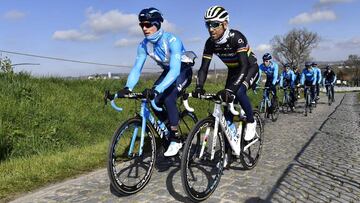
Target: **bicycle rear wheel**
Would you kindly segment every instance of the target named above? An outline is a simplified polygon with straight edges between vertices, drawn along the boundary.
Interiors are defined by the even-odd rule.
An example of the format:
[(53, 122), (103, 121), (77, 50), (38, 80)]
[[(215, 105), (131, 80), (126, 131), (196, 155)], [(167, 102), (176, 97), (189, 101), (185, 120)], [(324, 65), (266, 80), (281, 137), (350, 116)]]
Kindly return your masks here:
[[(215, 190), (220, 181), (223, 169), (223, 165), (225, 152), (225, 148), (223, 135), (220, 130), (214, 138), (214, 129), (215, 121), (214, 117), (211, 116), (198, 122), (189, 134), (184, 147), (181, 163), (181, 179), (184, 190), (191, 200), (198, 202), (207, 199)], [(214, 156), (211, 160), (212, 149), (214, 146)]]
[(136, 117), (126, 121), (117, 129), (112, 138), (110, 145), (109, 145), (107, 169), (109, 178), (114, 190), (122, 195), (131, 195), (143, 189), (150, 180), (153, 170), (156, 157), (156, 146), (154, 134), (150, 130), (148, 125), (145, 130), (144, 143), (141, 155), (140, 152), (140, 141), (142, 126), (142, 118)]
[(272, 111), (271, 115), (271, 119), (274, 123), (278, 118), (279, 114), (279, 104), (278, 99), (274, 98), (276, 97), (274, 95), (271, 100), (271, 105)]
[(254, 109), (254, 118), (257, 124), (256, 129), (256, 135), (252, 140), (248, 141), (244, 141), (244, 137), (245, 129), (243, 132), (241, 138), (241, 149), (240, 160), (242, 164), (245, 169), (250, 169), (254, 168), (257, 164), (259, 160), (261, 154), (263, 142), (264, 140), (264, 130), (260, 115), (258, 111)]

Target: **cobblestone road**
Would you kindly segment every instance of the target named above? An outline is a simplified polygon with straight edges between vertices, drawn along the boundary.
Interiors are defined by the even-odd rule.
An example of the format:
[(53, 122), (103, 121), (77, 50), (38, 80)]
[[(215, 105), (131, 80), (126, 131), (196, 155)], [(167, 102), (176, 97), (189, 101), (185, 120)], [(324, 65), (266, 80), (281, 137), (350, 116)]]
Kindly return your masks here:
[[(355, 92), (345, 94), (336, 94), (336, 103), (329, 107), (325, 104), (325, 100), (320, 100), (320, 104), (309, 117), (304, 117), (300, 103), (295, 113), (281, 115), (276, 123), (267, 122), (265, 128), (265, 141), (262, 156), (258, 165), (252, 171), (243, 171), (240, 164), (233, 163), (230, 170), (226, 170), (217, 189), (206, 202), (352, 202), (360, 202), (360, 121), (359, 117), (360, 107)], [(163, 172), (155, 171), (148, 185), (141, 191), (135, 195), (124, 197), (119, 197), (111, 193), (109, 187), (109, 181), (105, 169), (97, 171), (81, 177), (48, 187), (22, 197), (12, 202), (145, 202), (189, 202), (184, 193), (181, 184), (179, 162), (175, 161), (169, 169)]]

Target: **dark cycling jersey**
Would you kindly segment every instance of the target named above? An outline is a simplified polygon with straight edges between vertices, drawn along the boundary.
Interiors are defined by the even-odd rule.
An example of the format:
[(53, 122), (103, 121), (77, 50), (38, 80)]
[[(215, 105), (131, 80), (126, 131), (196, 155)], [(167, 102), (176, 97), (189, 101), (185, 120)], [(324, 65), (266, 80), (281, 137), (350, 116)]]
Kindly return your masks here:
[(330, 83), (334, 84), (336, 80), (336, 76), (334, 72), (331, 70), (329, 71), (331, 72), (326, 71), (323, 73), (324, 81), (324, 83)]
[(251, 50), (246, 38), (242, 33), (236, 30), (231, 29), (228, 33), (226, 42), (222, 43), (215, 43), (210, 37), (206, 42), (203, 54), (202, 65), (198, 73), (198, 78), (197, 85), (201, 87), (204, 85), (212, 57), (213, 54), (217, 55), (225, 64), (228, 68), (228, 74), (226, 84), (226, 88), (235, 91), (239, 88), (240, 84), (242, 83), (248, 88), (255, 82), (258, 75), (258, 69), (257, 60), (255, 54)]

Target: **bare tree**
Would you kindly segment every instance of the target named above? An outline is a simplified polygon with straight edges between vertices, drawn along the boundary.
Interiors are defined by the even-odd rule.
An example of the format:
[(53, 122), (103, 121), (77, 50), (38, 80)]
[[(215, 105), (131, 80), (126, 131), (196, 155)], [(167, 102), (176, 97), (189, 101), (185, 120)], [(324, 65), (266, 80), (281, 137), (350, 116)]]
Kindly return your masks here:
[(360, 86), (360, 57), (357, 55), (349, 55), (348, 59), (345, 61), (345, 65), (349, 66), (351, 69), (352, 76), (353, 80), (355, 86)]
[(1, 59), (0, 62), (0, 70), (1, 70), (6, 73), (13, 73), (13, 69), (11, 60), (7, 57), (4, 58), (6, 59)]
[(293, 67), (298, 67), (304, 63), (305, 61), (310, 59), (310, 54), (312, 49), (317, 46), (320, 41), (320, 37), (317, 33), (311, 32), (305, 29), (293, 29), (283, 36), (277, 35), (271, 40), (272, 50), (273, 55), (276, 60), (283, 64), (288, 63)]

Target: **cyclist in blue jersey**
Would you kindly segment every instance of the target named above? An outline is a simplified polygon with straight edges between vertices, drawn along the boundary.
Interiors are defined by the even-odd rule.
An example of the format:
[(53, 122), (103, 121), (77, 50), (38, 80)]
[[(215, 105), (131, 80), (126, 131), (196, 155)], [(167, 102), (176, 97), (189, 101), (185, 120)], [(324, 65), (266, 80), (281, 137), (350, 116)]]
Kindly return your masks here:
[(263, 62), (259, 67), (259, 78), (257, 83), (259, 83), (261, 80), (261, 74), (263, 71), (266, 75), (266, 80), (265, 87), (269, 87), (270, 89), (274, 94), (275, 98), (277, 98), (276, 95), (276, 87), (278, 80), (278, 65), (274, 60), (273, 62), (272, 57), (270, 53), (267, 53), (263, 55), (262, 60), (263, 58)]
[[(315, 70), (312, 67), (310, 62), (306, 62), (305, 65), (305, 67), (302, 72), (301, 77), (300, 84), (303, 86), (310, 86), (311, 98), (311, 103), (315, 104), (314, 98), (315, 100), (315, 87), (317, 80), (316, 81), (317, 75), (317, 74)], [(304, 91), (304, 96), (305, 98), (306, 89)]]
[(329, 88), (328, 88), (330, 85), (330, 90), (332, 93), (332, 102), (335, 102), (334, 95), (334, 87), (337, 77), (336, 79), (336, 74), (332, 71), (330, 66), (328, 65), (327, 64), (325, 72), (323, 74), (323, 84), (326, 88), (327, 94), (328, 95)]
[(176, 105), (176, 101), (179, 93), (191, 83), (193, 61), (196, 56), (193, 52), (186, 52), (182, 42), (179, 38), (172, 34), (164, 31), (161, 27), (161, 23), (163, 22), (163, 17), (161, 13), (158, 9), (151, 7), (142, 10), (138, 15), (139, 25), (142, 30), (145, 37), (138, 47), (136, 61), (128, 77), (127, 82), (124, 88), (117, 93), (120, 97), (130, 93), (132, 91), (139, 80), (143, 66), (148, 56), (156, 61), (159, 66), (164, 70), (155, 83), (152, 89), (147, 89), (142, 93), (155, 100), (156, 105), (164, 105), (166, 108), (166, 112), (161, 112), (154, 109), (154, 112), (160, 120), (164, 122), (168, 119), (170, 126), (170, 133), (169, 137), (170, 144), (163, 156), (173, 156), (177, 154), (182, 145), (179, 139), (178, 131), (179, 113)]
[(280, 86), (281, 88), (290, 87), (290, 103), (293, 105), (291, 106), (292, 108), (295, 101), (295, 82), (296, 76), (293, 71), (293, 70), (290, 69), (290, 64), (286, 63), (284, 66), (283, 70), (280, 76)]
[(320, 68), (317, 67), (317, 63), (313, 62), (312, 63), (311, 65), (312, 67), (315, 71), (317, 75), (316, 82), (316, 86), (315, 84), (316, 90), (316, 100), (318, 100), (319, 99), (320, 85), (322, 81), (322, 76)]

